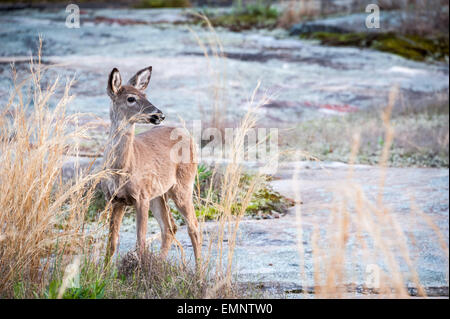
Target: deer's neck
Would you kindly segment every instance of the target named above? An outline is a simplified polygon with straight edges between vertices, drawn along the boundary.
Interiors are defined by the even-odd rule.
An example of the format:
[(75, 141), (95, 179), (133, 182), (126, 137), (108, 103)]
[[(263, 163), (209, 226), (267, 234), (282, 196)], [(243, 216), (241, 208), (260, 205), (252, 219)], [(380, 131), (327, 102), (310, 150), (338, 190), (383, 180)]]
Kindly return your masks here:
[(133, 149), (135, 126), (134, 124), (112, 121), (111, 126), (109, 138), (109, 145), (107, 146), (105, 159), (108, 161), (107, 166), (112, 169), (122, 170), (126, 172), (130, 171), (134, 159), (133, 154), (134, 154)]

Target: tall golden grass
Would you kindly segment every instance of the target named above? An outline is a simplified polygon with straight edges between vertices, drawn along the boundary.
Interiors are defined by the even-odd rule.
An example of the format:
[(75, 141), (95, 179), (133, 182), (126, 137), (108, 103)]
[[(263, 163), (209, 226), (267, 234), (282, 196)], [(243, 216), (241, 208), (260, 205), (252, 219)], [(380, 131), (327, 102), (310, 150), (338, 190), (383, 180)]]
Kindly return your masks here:
[[(72, 98), (69, 92), (72, 81), (66, 83), (63, 95), (56, 101), (54, 109), (50, 107), (59, 83), (57, 78), (45, 87), (41, 86), (46, 69), (41, 63), (40, 58), (42, 43), (41, 40), (37, 61), (31, 59), (29, 76), (20, 82), (14, 68), (12, 73), (14, 85), (11, 95), (0, 116), (0, 297), (13, 297), (15, 289), (33, 289), (38, 292), (47, 284), (56, 260), (61, 257), (62, 264), (69, 262), (73, 256), (80, 254), (93, 239), (87, 232), (84, 218), (95, 186), (101, 174), (77, 175), (72, 183), (63, 182), (61, 172), (65, 157), (68, 152), (77, 153), (77, 139), (85, 137), (89, 127), (72, 125), (76, 122), (76, 115), (66, 115), (66, 107)], [(24, 96), (24, 91), (28, 88), (28, 94)]]
[(192, 11), (191, 14), (204, 21), (209, 32), (208, 33), (206, 38), (202, 39), (192, 28), (188, 27), (189, 30), (194, 37), (197, 43), (202, 50), (208, 66), (209, 76), (212, 82), (211, 89), (212, 105), (208, 105), (206, 110), (204, 109), (204, 105), (199, 105), (203, 121), (207, 126), (217, 128), (223, 131), (227, 123), (227, 107), (229, 103), (227, 96), (227, 65), (224, 61), (224, 52), (223, 45), (213, 26), (208, 18), (203, 14)]
[[(233, 262), (240, 222), (255, 192), (260, 188), (265, 177), (259, 174), (254, 175), (244, 193), (241, 179), (244, 168), (239, 156), (243, 151), (250, 152), (255, 151), (249, 147), (245, 148), (246, 137), (256, 125), (258, 120), (258, 109), (269, 100), (265, 95), (260, 99), (256, 98), (260, 84), (258, 82), (248, 101), (248, 109), (237, 126), (235, 133), (230, 145), (225, 145), (224, 153), (228, 155), (224, 159), (229, 162), (225, 165), (216, 164), (213, 169), (208, 190), (204, 198), (199, 197), (200, 189), (197, 189), (195, 201), (200, 205), (213, 206), (218, 213), (214, 228), (205, 239), (208, 248), (204, 256), (202, 271), (203, 276), (212, 275), (214, 285), (208, 287), (205, 297), (210, 298), (220, 296), (234, 296), (233, 277)], [(204, 20), (209, 32), (207, 39), (202, 39), (193, 29), (189, 28), (198, 44), (202, 49), (210, 71), (210, 75), (213, 80), (211, 87), (213, 106), (213, 111), (210, 117), (203, 117), (204, 123), (209, 124), (218, 129), (223, 133), (228, 122), (227, 105), (227, 90), (226, 63), (223, 46), (214, 28), (206, 16), (194, 13), (200, 18)], [(213, 196), (215, 185), (219, 188), (220, 192), (219, 196)], [(234, 204), (239, 200), (241, 204), (237, 212)], [(204, 229), (204, 221), (200, 221), (200, 229)], [(228, 248), (223, 246), (224, 241), (228, 243)], [(213, 267), (213, 274), (209, 273)]]
[[(330, 211), (328, 226), (314, 225), (311, 238), (313, 266), (314, 292), (316, 298), (348, 298), (355, 295), (357, 288), (354, 284), (358, 279), (364, 283), (359, 289), (362, 297), (395, 298), (410, 298), (411, 294), (407, 287), (416, 289), (415, 296), (426, 297), (426, 291), (420, 281), (413, 247), (419, 242), (401, 224), (392, 208), (384, 201), (383, 194), (386, 188), (386, 168), (395, 132), (390, 122), (390, 118), (398, 92), (396, 87), (390, 93), (388, 105), (381, 114), (385, 131), (385, 143), (379, 164), (380, 174), (377, 199), (373, 200), (365, 192), (362, 185), (356, 182), (353, 178), (355, 172), (353, 167), (360, 143), (359, 133), (355, 132), (350, 159), (350, 166), (347, 179), (333, 191), (333, 202), (323, 207)], [(432, 219), (420, 210), (412, 200), (411, 205), (412, 214), (417, 217), (417, 223), (421, 223), (423, 227), (432, 230), (441, 249), (443, 257), (449, 258), (448, 247), (443, 235)], [(306, 230), (303, 222), (301, 206), (297, 205), (295, 209), (298, 232), (298, 249), (301, 263), (300, 270), (302, 282), (307, 282), (307, 275), (305, 271), (305, 258), (303, 242), (303, 235)], [(301, 189), (300, 170), (297, 165), (293, 178), (297, 203), (301, 200), (300, 195)], [(364, 278), (356, 278), (362, 273), (356, 267), (361, 264), (374, 266), (366, 274), (363, 270), (363, 276), (373, 276)]]

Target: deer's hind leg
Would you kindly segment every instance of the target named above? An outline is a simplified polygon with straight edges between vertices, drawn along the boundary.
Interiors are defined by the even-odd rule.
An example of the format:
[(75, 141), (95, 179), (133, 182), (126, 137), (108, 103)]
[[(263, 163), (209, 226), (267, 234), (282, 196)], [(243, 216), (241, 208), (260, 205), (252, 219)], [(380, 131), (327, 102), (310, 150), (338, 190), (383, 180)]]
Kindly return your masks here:
[(201, 257), (201, 238), (199, 230), (198, 222), (196, 217), (195, 210), (193, 205), (192, 194), (193, 193), (192, 184), (188, 186), (175, 185), (169, 192), (170, 197), (173, 199), (178, 209), (183, 216), (186, 222), (188, 228), (188, 232), (191, 239), (192, 244), (197, 265)]
[(177, 228), (174, 220), (170, 212), (167, 200), (168, 200), (167, 194), (162, 196), (152, 199), (150, 203), (150, 209), (153, 215), (157, 220), (161, 230), (161, 242), (162, 240), (161, 249), (161, 257), (166, 258), (169, 250), (172, 244)]

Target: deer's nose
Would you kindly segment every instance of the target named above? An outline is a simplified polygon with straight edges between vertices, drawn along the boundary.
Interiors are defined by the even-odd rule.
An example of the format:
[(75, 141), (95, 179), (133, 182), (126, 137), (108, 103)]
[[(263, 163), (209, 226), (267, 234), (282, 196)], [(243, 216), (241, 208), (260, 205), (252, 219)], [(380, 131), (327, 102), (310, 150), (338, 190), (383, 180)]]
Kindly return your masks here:
[(150, 120), (151, 123), (155, 124), (159, 124), (165, 119), (165, 115), (164, 114), (160, 112), (161, 113), (158, 113), (151, 115)]

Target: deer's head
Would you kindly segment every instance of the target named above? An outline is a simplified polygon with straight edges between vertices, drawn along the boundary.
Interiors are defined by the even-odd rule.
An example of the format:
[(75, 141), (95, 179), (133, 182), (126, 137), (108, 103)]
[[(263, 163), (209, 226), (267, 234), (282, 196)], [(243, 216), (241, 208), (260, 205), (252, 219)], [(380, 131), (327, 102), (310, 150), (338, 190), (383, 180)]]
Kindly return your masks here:
[(151, 77), (152, 67), (150, 66), (139, 71), (128, 81), (127, 85), (122, 85), (122, 80), (119, 70), (115, 68), (111, 71), (108, 81), (107, 92), (113, 102), (110, 110), (111, 119), (133, 123), (149, 123), (158, 124), (162, 122), (165, 117), (163, 113), (151, 103), (148, 100), (144, 92), (148, 85)]

